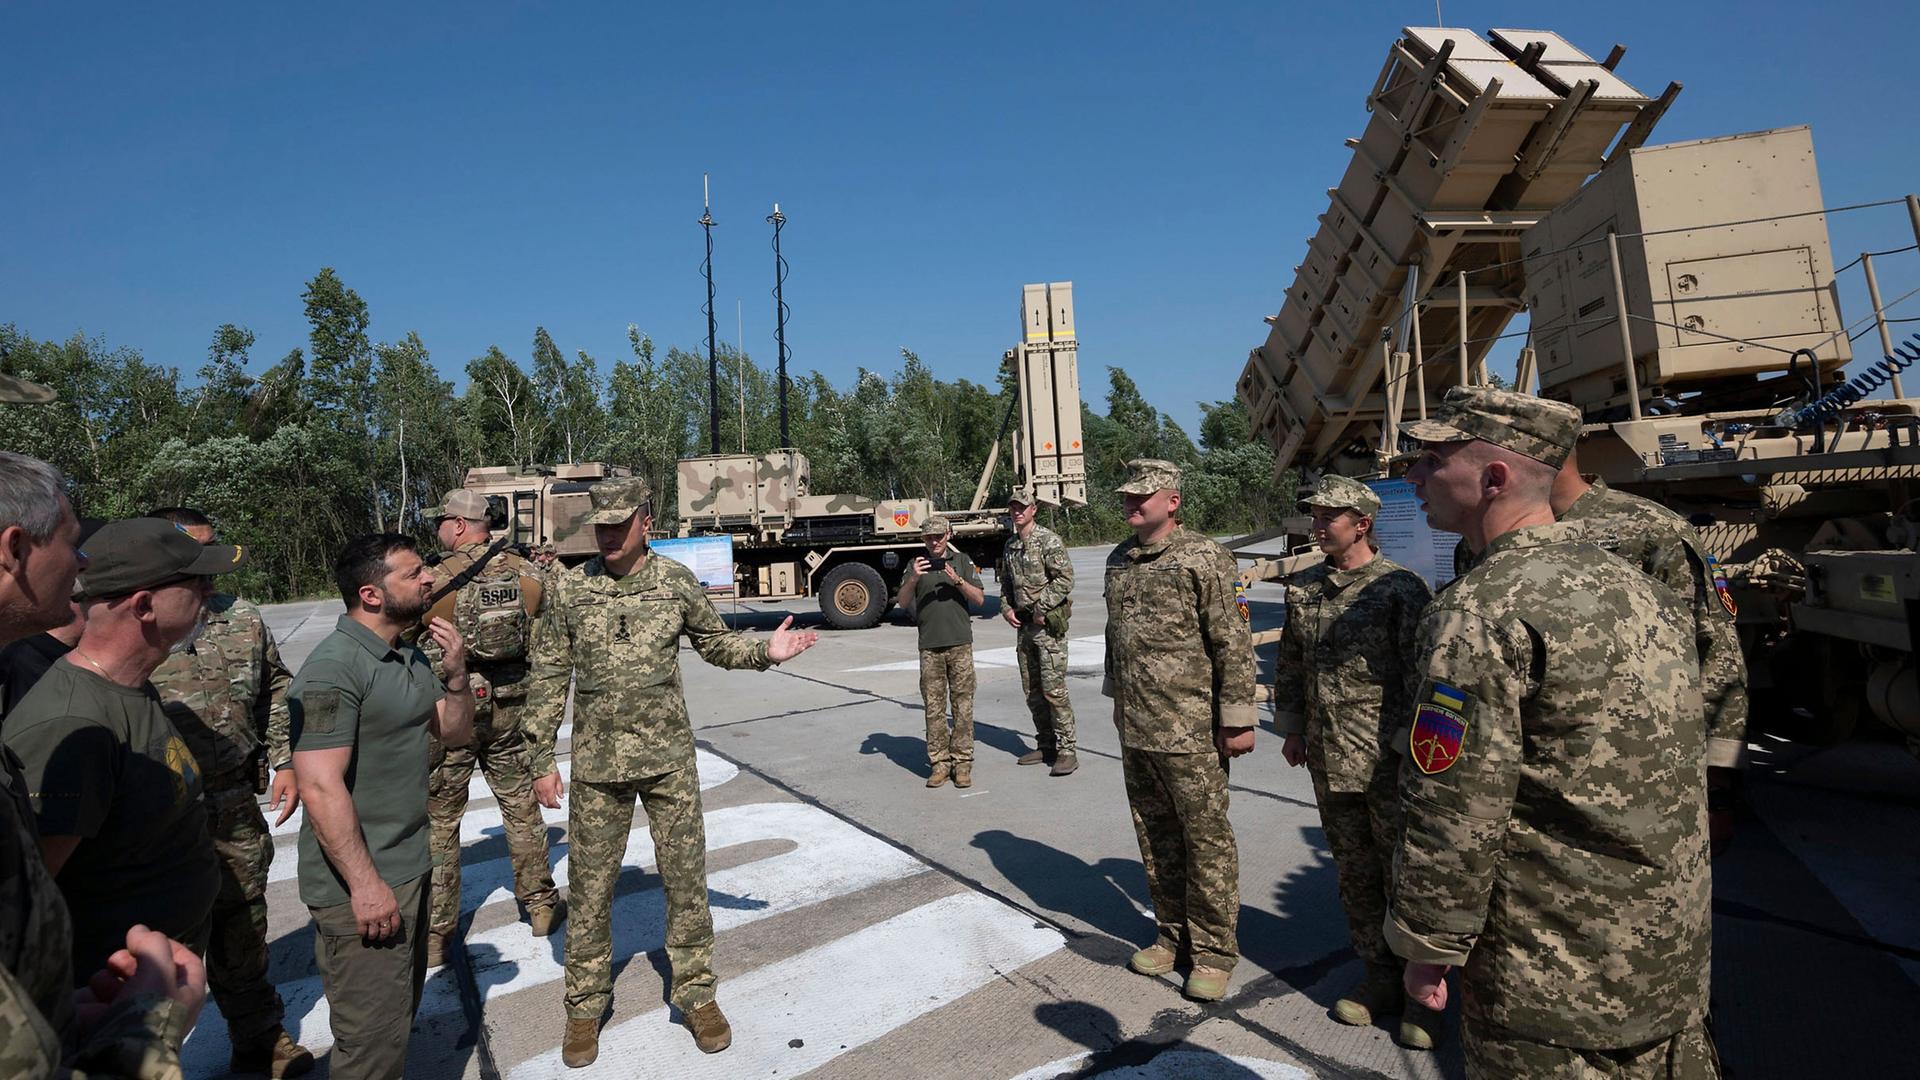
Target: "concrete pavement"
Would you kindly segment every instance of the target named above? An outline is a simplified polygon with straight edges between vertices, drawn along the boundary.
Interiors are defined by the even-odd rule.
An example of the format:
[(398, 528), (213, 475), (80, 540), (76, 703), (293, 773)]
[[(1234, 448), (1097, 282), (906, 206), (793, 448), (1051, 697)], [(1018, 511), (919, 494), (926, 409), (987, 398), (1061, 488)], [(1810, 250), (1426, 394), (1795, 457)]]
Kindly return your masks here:
[[(1032, 742), (1006, 624), (992, 615), (975, 622), (979, 667), (975, 787), (927, 790), (913, 629), (902, 622), (825, 636), (815, 650), (771, 673), (721, 672), (682, 652), (688, 699), (700, 745), (721, 1000), (737, 1030), (733, 1049), (703, 1057), (665, 1007), (664, 911), (643, 817), (637, 815), (615, 912), (617, 989), (599, 1064), (578, 1074), (559, 1068), (561, 938), (531, 939), (513, 901), (498, 813), (479, 779), (464, 830), (466, 945), (429, 978), (408, 1076), (1133, 1077), (1460, 1076), (1456, 1032), (1436, 1055), (1402, 1052), (1385, 1027), (1350, 1029), (1328, 1020), (1327, 1009), (1356, 973), (1306, 773), (1286, 768), (1271, 731), (1234, 769), (1232, 810), (1242, 858), (1241, 961), (1226, 1002), (1206, 1007), (1182, 999), (1177, 984), (1125, 972), (1124, 957), (1152, 939), (1144, 879), (1126, 808), (1109, 701), (1099, 696), (1103, 549), (1078, 549), (1070, 688), (1079, 718), (1082, 770), (1063, 779), (1012, 763)], [(1716, 870), (1716, 1021), (1724, 1057), (1739, 1075), (1893, 1074), (1908, 1066), (1893, 1037), (1920, 1004), (1920, 934), (1911, 918), (1920, 767), (1892, 745), (1860, 744), (1819, 753), (1765, 743), (1754, 772), (1754, 811)], [(271, 891), (274, 970), (302, 1040), (318, 1050), (328, 1042), (307, 914), (294, 892), (292, 822), (281, 828)], [(333, 625), (338, 603), (269, 607), (287, 662), (297, 666)], [(212, 1005), (188, 1044), (189, 1076), (218, 1075), (225, 1063), (224, 1030)], [(787, 613), (818, 625), (815, 606), (722, 604), (737, 627), (765, 632)], [(566, 882), (565, 812), (549, 813), (556, 877)], [(1277, 588), (1253, 592), (1256, 627), (1279, 622)]]

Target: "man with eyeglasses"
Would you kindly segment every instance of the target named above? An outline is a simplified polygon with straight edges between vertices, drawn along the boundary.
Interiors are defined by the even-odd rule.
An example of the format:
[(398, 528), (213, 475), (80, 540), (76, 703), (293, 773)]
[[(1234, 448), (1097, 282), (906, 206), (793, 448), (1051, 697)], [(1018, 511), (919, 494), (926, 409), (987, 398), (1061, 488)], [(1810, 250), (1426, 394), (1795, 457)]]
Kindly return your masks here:
[(88, 541), (88, 565), (79, 578), (78, 599), (87, 607), (86, 626), (73, 650), (51, 668), (6, 721), (3, 741), (20, 760), (46, 866), (63, 891), (73, 918), (73, 971), (93, 973), (123, 946), (128, 925), (144, 924), (203, 953), (220, 875), (207, 827), (201, 768), (167, 715), (149, 678), (171, 652), (188, 646), (202, 629), (213, 577), (241, 567), (245, 554), (233, 546), (204, 546), (170, 522), (144, 518), (108, 523)]

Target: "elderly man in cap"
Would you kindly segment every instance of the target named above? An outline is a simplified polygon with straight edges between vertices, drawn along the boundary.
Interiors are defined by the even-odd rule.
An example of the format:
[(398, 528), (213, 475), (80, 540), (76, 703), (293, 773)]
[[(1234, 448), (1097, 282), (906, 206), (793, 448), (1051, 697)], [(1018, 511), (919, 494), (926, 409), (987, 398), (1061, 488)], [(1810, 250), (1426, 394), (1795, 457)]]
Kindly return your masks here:
[(637, 798), (645, 808), (666, 901), (666, 951), (671, 970), (671, 999), (702, 1052), (715, 1053), (731, 1044), (731, 1028), (715, 999), (712, 924), (705, 878), (705, 837), (691, 723), (683, 696), (677, 653), (684, 634), (708, 664), (762, 670), (798, 655), (817, 641), (815, 632), (790, 630), (791, 616), (763, 641), (727, 630), (694, 572), (676, 561), (648, 554), (647, 540), (653, 517), (650, 489), (643, 477), (606, 480), (590, 487), (591, 515), (599, 555), (553, 583), (553, 613), (543, 621), (535, 650), (526, 721), (532, 744), (536, 794), (543, 805), (556, 809), (569, 788), (556, 766), (556, 741), (571, 681), (574, 689), (569, 854), (572, 911), (566, 933), (564, 1064), (581, 1068), (597, 1058), (599, 1028), (613, 991), (611, 906)]
[[(1387, 743), (1408, 712), (1407, 681), (1413, 667), (1414, 632), (1431, 590), (1422, 578), (1380, 554), (1372, 530), (1381, 499), (1369, 486), (1351, 478), (1328, 473), (1305, 503), (1311, 509), (1313, 534), (1326, 561), (1293, 576), (1285, 585), (1287, 619), (1276, 662), (1275, 727), (1285, 738), (1282, 754), (1290, 766), (1308, 766), (1328, 847), (1333, 856), (1353, 947), (1366, 968), (1361, 982), (1334, 1004), (1334, 1016), (1344, 1024), (1367, 1025), (1378, 1015), (1402, 1011), (1401, 965), (1387, 947), (1381, 929), (1399, 824), (1397, 773), (1401, 755)], [(1433, 1019), (1416, 1006), (1402, 1014), (1400, 1043), (1416, 1049), (1431, 1048)]]
[(1153, 945), (1134, 954), (1128, 963), (1140, 975), (1159, 976), (1188, 963), (1185, 993), (1198, 1001), (1222, 998), (1239, 955), (1236, 932), (1239, 897), (1237, 846), (1228, 816), (1227, 761), (1252, 750), (1254, 739), (1254, 660), (1247, 620), (1235, 600), (1239, 570), (1233, 555), (1210, 538), (1178, 525), (1181, 473), (1171, 462), (1141, 458), (1128, 463), (1129, 476), (1116, 490), (1124, 497), (1125, 519), (1136, 535), (1113, 550), (1106, 563), (1107, 647), (1104, 693), (1113, 698), (1126, 788), (1152, 898), (1158, 937)]
[(1062, 538), (1036, 522), (1037, 502), (1032, 489), (1022, 484), (1009, 495), (1009, 512), (1013, 533), (1004, 546), (997, 572), (1000, 584), (1002, 617), (1017, 630), (1017, 659), (1027, 703), (1036, 727), (1037, 748), (1019, 757), (1020, 765), (1047, 764), (1053, 776), (1069, 775), (1078, 769), (1075, 718), (1067, 686), (1067, 633), (1074, 571)]
[[(525, 701), (534, 627), (545, 611), (545, 575), (531, 562), (507, 548), (507, 538), (491, 542), (486, 497), (464, 488), (446, 492), (442, 505), (426, 511), (445, 554), (435, 567), (437, 586), (428, 618), (441, 617), (452, 623), (465, 642), (469, 675), (476, 701), (473, 742), (459, 749), (432, 744), (433, 769), (428, 801), (434, 863), (427, 965), (441, 965), (446, 943), (457, 932), (461, 910), (460, 820), (467, 806), (469, 784), (477, 762), (499, 806), (518, 898), (526, 909), (534, 936), (551, 936), (567, 913), (549, 868), (546, 827), (533, 793), (534, 771), (519, 715)], [(438, 659), (430, 638), (421, 642), (430, 658)]]
[[(292, 678), (259, 609), (233, 595), (217, 591), (207, 599), (205, 628), (194, 642), (170, 655), (151, 676), (169, 716), (201, 769), (211, 834), (220, 869), (220, 888), (214, 905), (207, 954), (210, 987), (229, 1028), (233, 1071), (281, 1077), (301, 1075), (312, 1067), (313, 1056), (283, 1029), (284, 1004), (269, 976), (267, 889), (275, 845), (257, 799), (270, 793), (278, 824), (289, 819), (300, 801), (292, 767), (285, 696)], [(203, 545), (214, 543), (215, 529), (203, 512), (187, 507), (163, 507), (146, 516), (174, 523)]]
[[(924, 701), (928, 758), (931, 772), (925, 786), (937, 789), (951, 778), (957, 788), (970, 788), (973, 759), (973, 704), (976, 687), (970, 607), (984, 602), (983, 584), (971, 557), (952, 545), (952, 526), (945, 516), (929, 516), (922, 529), (928, 554), (915, 558), (902, 582), (895, 602), (912, 610), (917, 625), (920, 662), (920, 685)], [(951, 703), (952, 729), (948, 727), (949, 699)]]
[(1422, 618), (1401, 785), (1405, 818), (1384, 934), (1404, 959), (1407, 995), (1431, 1009), (1445, 1006), (1445, 969), (1463, 967), (1465, 1052), (1470, 1077), (1618, 1075), (1691, 1077), (1717, 1074), (1705, 1017), (1710, 936), (1703, 725), (1692, 617), (1673, 592), (1589, 541), (1583, 524), (1553, 520), (1553, 480), (1578, 435), (1579, 414), (1570, 407), (1508, 390), (1452, 388), (1435, 417), (1404, 428), (1422, 446), (1409, 476), (1433, 526), (1462, 534), (1477, 558), (1473, 570), (1433, 599)]
[(79, 579), (78, 597), (87, 609), (86, 625), (76, 646), (37, 683), (5, 723), (5, 745), (19, 757), (39, 826), (41, 851), (74, 916), (73, 969), (92, 973), (123, 945), (127, 926), (139, 922), (203, 952), (220, 876), (208, 829), (200, 765), (167, 715), (150, 677), (171, 652), (190, 645), (203, 626), (213, 576), (240, 568), (245, 558), (240, 548), (202, 545), (172, 522), (143, 518), (108, 523), (89, 540), (89, 565)]

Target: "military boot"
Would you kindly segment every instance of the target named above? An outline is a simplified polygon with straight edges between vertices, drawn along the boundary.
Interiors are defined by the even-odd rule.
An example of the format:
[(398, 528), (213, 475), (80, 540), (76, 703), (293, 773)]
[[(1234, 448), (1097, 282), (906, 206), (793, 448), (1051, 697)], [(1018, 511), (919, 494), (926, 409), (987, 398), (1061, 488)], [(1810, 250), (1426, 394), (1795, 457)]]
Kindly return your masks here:
[(1225, 996), (1230, 978), (1230, 972), (1196, 965), (1189, 974), (1183, 988), (1185, 995), (1191, 999), (1201, 1001), (1217, 1001)]
[(1149, 976), (1160, 976), (1174, 969), (1177, 957), (1173, 949), (1160, 942), (1156, 942), (1153, 946), (1140, 950), (1133, 954), (1128, 963), (1129, 967), (1137, 973)]
[(971, 771), (972, 773), (971, 763), (964, 763), (955, 766), (953, 772), (953, 783), (956, 788), (964, 789), (972, 787)]
[(1432, 1050), (1443, 1025), (1443, 1014), (1412, 1000), (1407, 1000), (1404, 1005), (1397, 1038), (1398, 1043), (1405, 1048), (1419, 1050)]
[(927, 788), (937, 788), (945, 784), (951, 776), (950, 766), (944, 762), (933, 766), (931, 774), (925, 783)]
[(276, 1028), (267, 1035), (247, 1045), (235, 1045), (230, 1062), (230, 1072), (238, 1074), (257, 1074), (277, 1079), (303, 1075), (313, 1067), (314, 1059), (310, 1051), (295, 1042), (283, 1028)]
[(728, 1048), (731, 1043), (731, 1028), (716, 1001), (710, 1001), (686, 1013), (684, 1023), (692, 1033), (698, 1048), (704, 1053), (717, 1053)]
[(552, 902), (529, 910), (529, 918), (532, 935), (538, 937), (551, 936), (567, 917), (568, 910), (566, 900), (557, 898)]
[(1333, 1010), (1334, 1018), (1344, 1024), (1362, 1026), (1371, 1024), (1375, 1017), (1400, 1011), (1404, 995), (1400, 974), (1386, 967), (1370, 967), (1361, 980), (1335, 1003)]
[(1076, 771), (1078, 767), (1077, 754), (1073, 751), (1067, 751), (1058, 755), (1051, 764), (1050, 775), (1056, 777), (1069, 775)]
[(1055, 747), (1043, 745), (1020, 756), (1017, 760), (1017, 764), (1023, 766), (1041, 764), (1053, 765), (1056, 755)]
[(567, 1018), (562, 1047), (563, 1064), (570, 1068), (580, 1068), (591, 1064), (597, 1059), (599, 1022), (598, 1018), (581, 1019)]

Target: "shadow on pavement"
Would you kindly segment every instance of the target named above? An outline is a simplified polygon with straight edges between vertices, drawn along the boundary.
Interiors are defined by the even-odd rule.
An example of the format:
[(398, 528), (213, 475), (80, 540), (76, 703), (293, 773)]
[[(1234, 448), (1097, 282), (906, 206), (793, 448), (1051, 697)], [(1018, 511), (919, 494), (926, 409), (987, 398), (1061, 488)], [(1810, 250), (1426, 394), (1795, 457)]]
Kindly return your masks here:
[(1145, 873), (1137, 861), (1108, 858), (1091, 865), (1076, 856), (1040, 842), (997, 829), (979, 832), (971, 843), (987, 853), (996, 871), (1021, 891), (1040, 909), (1089, 924), (1100, 933), (1136, 948), (1152, 943), (1155, 925), (1135, 905), (1133, 894), (1146, 894)]
[(1035, 747), (1031, 735), (1024, 735), (1017, 730), (981, 722), (976, 718), (974, 730), (976, 746), (983, 744), (1017, 758)]
[(1034, 1009), (1036, 1021), (1089, 1048), (1091, 1053), (1064, 1077), (1094, 1077), (1117, 1069), (1144, 1066), (1165, 1054), (1166, 1059), (1157, 1075), (1186, 1080), (1258, 1080), (1259, 1074), (1214, 1051), (1164, 1039), (1124, 1039), (1115, 1015), (1102, 1007), (1083, 1001), (1045, 1002)]
[(917, 776), (924, 777), (931, 775), (931, 768), (927, 761), (927, 745), (924, 738), (895, 735), (883, 732), (875, 732), (868, 735), (858, 751), (864, 755), (881, 754), (901, 768)]

